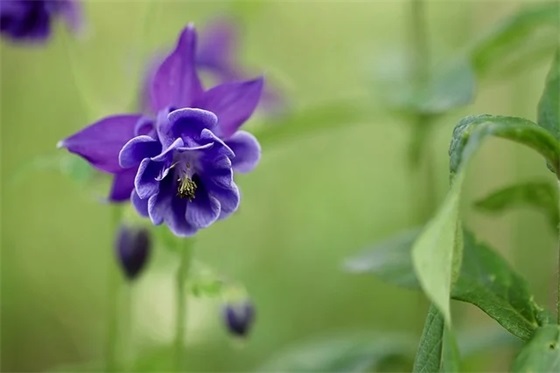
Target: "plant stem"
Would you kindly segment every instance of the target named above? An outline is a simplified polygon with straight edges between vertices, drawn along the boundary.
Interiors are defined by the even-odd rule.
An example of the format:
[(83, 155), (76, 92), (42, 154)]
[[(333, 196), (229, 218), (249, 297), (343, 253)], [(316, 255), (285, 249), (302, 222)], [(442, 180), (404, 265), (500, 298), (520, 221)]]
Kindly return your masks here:
[[(557, 324), (559, 324), (560, 326), (560, 224), (559, 222), (558, 229), (558, 277), (557, 282), (558, 280), (557, 299)], [(559, 176), (558, 183), (558, 204), (557, 208), (560, 210), (560, 178)]]
[(183, 371), (183, 365), (184, 361), (183, 354), (185, 347), (185, 340), (187, 315), (186, 310), (187, 296), (186, 283), (190, 266), (192, 253), (192, 240), (187, 240), (185, 245), (180, 252), (180, 258), (179, 267), (176, 276), (176, 288), (177, 292), (176, 297), (176, 330), (174, 346), (176, 371), (179, 372)]
[[(105, 367), (107, 372), (113, 372), (117, 371), (118, 326), (119, 318), (119, 290), (121, 283), (117, 266), (113, 255), (111, 255), (108, 270), (108, 289), (107, 322), (107, 328), (105, 360)], [(111, 229), (113, 237), (115, 237), (122, 217), (122, 207), (113, 205), (112, 210)]]

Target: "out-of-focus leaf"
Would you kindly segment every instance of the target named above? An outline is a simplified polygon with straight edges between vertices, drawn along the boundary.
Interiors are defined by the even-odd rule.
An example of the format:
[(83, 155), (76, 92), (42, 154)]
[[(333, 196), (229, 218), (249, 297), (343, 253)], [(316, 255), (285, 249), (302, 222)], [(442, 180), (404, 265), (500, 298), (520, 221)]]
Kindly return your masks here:
[(556, 139), (546, 130), (532, 122), (526, 119), (513, 117), (486, 115), (469, 116), (462, 119), (455, 127), (449, 152), (450, 158), (450, 173), (453, 175), (459, 172), (459, 170), (470, 158), (479, 147), (484, 139), (489, 136), (493, 136), (511, 140), (529, 147), (538, 152), (546, 159), (551, 170), (560, 176), (560, 142)]
[(490, 212), (501, 212), (513, 207), (526, 205), (534, 207), (543, 211), (546, 215), (553, 229), (556, 230), (560, 220), (560, 212), (557, 207), (558, 195), (557, 187), (550, 182), (540, 181), (531, 181), (513, 185), (500, 189), (481, 199), (475, 202), (475, 207), (483, 211)]
[(458, 333), (458, 346), (462, 356), (466, 358), (472, 356), (489, 352), (501, 348), (518, 348), (522, 346), (522, 341), (509, 333), (503, 328), (497, 326), (493, 328), (486, 327), (477, 329), (472, 329), (464, 330)]
[(558, 15), (560, 11), (560, 4), (556, 2), (552, 2), (545, 4), (523, 8), (511, 17), (506, 19), (494, 29), (476, 42), (470, 49), (471, 60), (475, 70), (479, 75), (505, 78), (523, 70), (549, 56), (557, 45), (560, 26)]
[(418, 228), (400, 233), (384, 241), (364, 250), (363, 252), (348, 259), (344, 265), (346, 271), (356, 273), (373, 273), (377, 277), (387, 282), (403, 287), (417, 289), (419, 285), (413, 269), (412, 260), (410, 249), (420, 233), (421, 230)]
[(429, 309), (418, 349), (416, 355), (413, 368), (413, 373), (430, 372), (439, 372), (441, 367), (441, 363), (443, 347), (443, 338), (445, 327), (444, 317), (438, 309), (432, 304)]
[[(516, 273), (500, 255), (483, 243), (477, 241), (472, 233), (464, 230), (463, 237), (463, 256), (461, 268), (459, 275), (451, 290), (451, 295), (453, 299), (470, 303), (478, 307), (498, 322), (511, 333), (524, 340), (528, 340), (539, 326), (547, 322), (549, 317), (543, 309), (535, 303), (525, 280)], [(391, 266), (400, 268), (398, 272), (394, 272), (392, 277), (384, 274), (380, 277), (385, 281), (398, 285), (404, 284), (411, 288), (420, 286), (414, 283), (409, 274), (414, 272), (409, 259), (399, 260)], [(405, 258), (411, 255), (411, 246), (403, 245), (392, 246), (401, 253), (393, 255), (393, 258)], [(368, 272), (376, 275), (379, 271), (378, 266), (374, 265), (366, 268), (367, 262), (359, 269), (361, 273)], [(397, 274), (401, 274), (402, 278), (397, 278)], [(352, 260), (358, 261), (358, 257)]]
[[(560, 47), (557, 47), (554, 59), (546, 80), (545, 89), (538, 105), (538, 124), (548, 130), (553, 136), (560, 141)], [(559, 24), (560, 22), (560, 16), (557, 15)], [(558, 14), (560, 14), (560, 9), (558, 9)]]
[(545, 325), (537, 330), (530, 342), (523, 348), (515, 360), (513, 367), (513, 372), (527, 373), (534, 372), (560, 372), (560, 325)]
[(411, 341), (411, 337), (398, 334), (363, 334), (349, 333), (347, 334), (330, 336), (320, 339), (295, 345), (291, 347), (260, 367), (255, 371), (262, 372), (367, 372), (388, 371), (389, 365), (396, 371), (405, 371), (410, 369), (410, 359), (414, 350), (414, 345)]
[(362, 123), (372, 116), (372, 109), (361, 106), (354, 101), (345, 102), (339, 101), (295, 112), (290, 117), (282, 117), (278, 119), (270, 119), (261, 126), (253, 131), (264, 149), (275, 144), (292, 139), (296, 139), (319, 133), (346, 127), (358, 123)]
[(413, 266), (423, 290), (442, 314), (447, 324), (451, 325), (450, 300), (450, 293), (453, 280), (458, 274), (462, 252), (462, 241), (461, 236), (458, 232), (459, 228), (459, 217), (460, 197), (464, 172), (460, 172), (453, 182), (451, 189), (435, 217), (430, 220), (413, 245), (412, 252)]
[(413, 114), (433, 115), (442, 114), (456, 108), (467, 105), (472, 101), (475, 91), (475, 76), (469, 61), (465, 59), (457, 59), (450, 61), (446, 61), (432, 69), (429, 80), (423, 85), (419, 87), (414, 87), (413, 81), (412, 70), (407, 63), (399, 62), (395, 65), (394, 60), (386, 62), (392, 66), (380, 68), (375, 79), (376, 86), (387, 106), (404, 113)]
[(12, 178), (11, 182), (15, 184), (23, 180), (28, 177), (34, 177), (37, 172), (58, 172), (68, 177), (77, 182), (84, 183), (91, 181), (94, 177), (95, 171), (86, 161), (79, 157), (68, 153), (57, 152), (57, 153), (38, 157), (23, 165)]

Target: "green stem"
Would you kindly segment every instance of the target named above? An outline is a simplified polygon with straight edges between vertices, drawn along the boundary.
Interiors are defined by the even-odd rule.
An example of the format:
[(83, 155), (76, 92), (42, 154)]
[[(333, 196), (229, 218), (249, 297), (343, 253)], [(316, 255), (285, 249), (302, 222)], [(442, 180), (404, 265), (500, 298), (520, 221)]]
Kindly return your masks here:
[[(557, 303), (557, 322), (560, 326), (560, 224), (559, 222), (558, 229), (558, 276)], [(558, 206), (557, 206), (560, 210), (560, 177), (558, 180)]]
[[(119, 320), (119, 289), (121, 285), (121, 280), (117, 266), (113, 255), (111, 254), (108, 271), (108, 290), (107, 323), (107, 328), (105, 360), (105, 367), (107, 372), (117, 372), (117, 365), (118, 328)], [(114, 237), (116, 236), (122, 216), (122, 207), (113, 205), (112, 210), (111, 229)]]
[(187, 296), (186, 283), (191, 262), (192, 252), (192, 241), (188, 240), (187, 239), (185, 247), (181, 250), (179, 266), (176, 276), (176, 288), (177, 292), (176, 297), (176, 325), (174, 346), (176, 371), (179, 372), (183, 371), (184, 356), (183, 355), (185, 348), (186, 320), (187, 321), (186, 315)]

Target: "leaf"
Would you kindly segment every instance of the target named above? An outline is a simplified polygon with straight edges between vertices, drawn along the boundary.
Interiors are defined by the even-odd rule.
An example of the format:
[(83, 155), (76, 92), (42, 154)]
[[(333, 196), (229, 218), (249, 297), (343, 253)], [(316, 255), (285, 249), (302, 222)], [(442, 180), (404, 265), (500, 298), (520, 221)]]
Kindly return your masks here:
[(410, 342), (410, 337), (398, 334), (347, 333), (339, 335), (329, 336), (319, 339), (296, 344), (260, 367), (256, 371), (261, 372), (265, 371), (270, 372), (364, 372), (387, 371), (387, 364), (396, 365), (396, 371), (404, 371), (410, 369), (409, 357), (412, 355), (414, 346)]
[(263, 148), (285, 141), (292, 139), (297, 139), (310, 134), (315, 135), (320, 132), (334, 130), (340, 128), (344, 128), (351, 124), (371, 118), (371, 110), (358, 105), (354, 100), (347, 102), (335, 102), (324, 105), (313, 107), (294, 113), (288, 117), (284, 117), (274, 120), (269, 120), (263, 125), (253, 131)]
[(58, 153), (40, 156), (33, 159), (26, 164), (23, 165), (12, 178), (11, 182), (15, 184), (29, 177), (35, 177), (37, 172), (58, 172), (79, 183), (86, 183), (92, 181), (96, 173), (89, 163), (81, 158), (69, 153), (65, 153), (57, 152)]
[(412, 69), (404, 56), (399, 56), (397, 61), (391, 55), (388, 60), (380, 64), (375, 81), (376, 86), (382, 94), (381, 99), (385, 101), (386, 105), (396, 110), (410, 114), (435, 115), (445, 113), (455, 108), (461, 107), (471, 103), (475, 92), (475, 75), (469, 61), (463, 58), (446, 61), (438, 65), (431, 71), (429, 80), (419, 88), (410, 83), (414, 80)]
[(449, 294), (451, 290), (452, 282), (459, 269), (457, 258), (461, 258), (462, 244), (461, 236), (457, 234), (459, 223), (459, 208), (460, 196), (464, 172), (461, 172), (455, 179), (447, 196), (435, 217), (431, 219), (414, 244), (412, 250), (413, 266), (423, 290), (441, 312), (447, 324), (451, 325), (450, 302)]
[(560, 141), (560, 48), (557, 48), (554, 59), (546, 80), (545, 89), (538, 105), (538, 124), (549, 131), (556, 139)]
[(443, 337), (445, 325), (444, 317), (437, 308), (432, 304), (429, 309), (414, 363), (413, 373), (430, 372), (439, 372), (440, 368), (443, 348)]
[(538, 329), (531, 341), (523, 348), (515, 360), (513, 367), (513, 372), (560, 372), (560, 325), (547, 325)]
[(525, 70), (530, 66), (549, 56), (556, 47), (560, 25), (558, 21), (558, 15), (560, 11), (560, 5), (555, 2), (524, 8), (504, 21), (475, 43), (470, 49), (471, 61), (476, 72), (480, 75), (504, 78)]
[(344, 265), (346, 271), (354, 273), (373, 273), (379, 278), (387, 282), (403, 287), (418, 289), (419, 285), (413, 269), (412, 260), (410, 249), (412, 245), (420, 233), (420, 228), (416, 228), (398, 234), (385, 241), (368, 248), (361, 253), (347, 260)]
[(475, 207), (482, 211), (495, 213), (503, 211), (513, 207), (527, 205), (543, 211), (546, 215), (550, 223), (551, 227), (555, 230), (560, 222), (560, 212), (556, 206), (558, 199), (558, 192), (556, 186), (549, 182), (541, 181), (528, 181), (526, 182), (517, 184), (502, 188), (475, 202)]
[(443, 345), (441, 367), (440, 371), (444, 373), (453, 373), (460, 372), (460, 354), (455, 335), (451, 329), (445, 328), (443, 335)]
[[(473, 234), (465, 230), (463, 234), (463, 255), (461, 269), (458, 277), (451, 290), (452, 299), (463, 301), (475, 305), (498, 322), (511, 333), (524, 340), (529, 339), (538, 326), (548, 321), (548, 315), (535, 303), (524, 279), (516, 273), (500, 255), (483, 243), (477, 242)], [(367, 272), (376, 275), (381, 272), (381, 279), (396, 285), (406, 284), (408, 288), (420, 288), (419, 283), (413, 281), (410, 275), (414, 270), (407, 256), (411, 255), (412, 245), (407, 246), (405, 244), (392, 246), (393, 250), (399, 252), (388, 258), (395, 259), (388, 265), (399, 269), (388, 276), (376, 265), (368, 266), (368, 262), (364, 262), (359, 273)], [(362, 258), (374, 258), (374, 253), (369, 257), (362, 254), (351, 261), (356, 262)], [(408, 242), (414, 241), (413, 237), (409, 237)]]
[(548, 162), (549, 168), (558, 175), (560, 175), (560, 142), (556, 139), (546, 130), (532, 122), (526, 119), (514, 117), (485, 115), (471, 116), (463, 118), (456, 126), (453, 132), (453, 136), (449, 151), (450, 157), (450, 169), (451, 175), (455, 175), (463, 164), (466, 164), (469, 159), (480, 146), (482, 142), (486, 137), (491, 136), (508, 139), (529, 147), (541, 154)]

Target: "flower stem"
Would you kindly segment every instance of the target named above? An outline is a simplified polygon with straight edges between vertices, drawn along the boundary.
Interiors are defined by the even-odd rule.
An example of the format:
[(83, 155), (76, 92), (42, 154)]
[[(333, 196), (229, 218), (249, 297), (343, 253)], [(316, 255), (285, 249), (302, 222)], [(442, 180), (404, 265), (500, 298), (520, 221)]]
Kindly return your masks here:
[[(559, 221), (558, 230), (558, 276), (557, 303), (557, 322), (560, 326), (560, 223)], [(557, 208), (560, 209), (560, 176), (558, 179), (558, 204)]]
[[(107, 320), (107, 328), (105, 360), (106, 372), (116, 372), (118, 368), (117, 363), (118, 334), (119, 314), (119, 290), (121, 283), (117, 265), (114, 259), (114, 255), (111, 254), (108, 271), (108, 293)], [(116, 234), (122, 217), (122, 208), (119, 206), (113, 206), (112, 211), (111, 227), (113, 238)]]
[(186, 283), (191, 261), (193, 244), (191, 240), (185, 240), (186, 244), (179, 253), (180, 257), (179, 266), (176, 276), (176, 325), (174, 347), (176, 372), (180, 372), (183, 371), (185, 343), (186, 325), (187, 317), (186, 310), (187, 296)]

